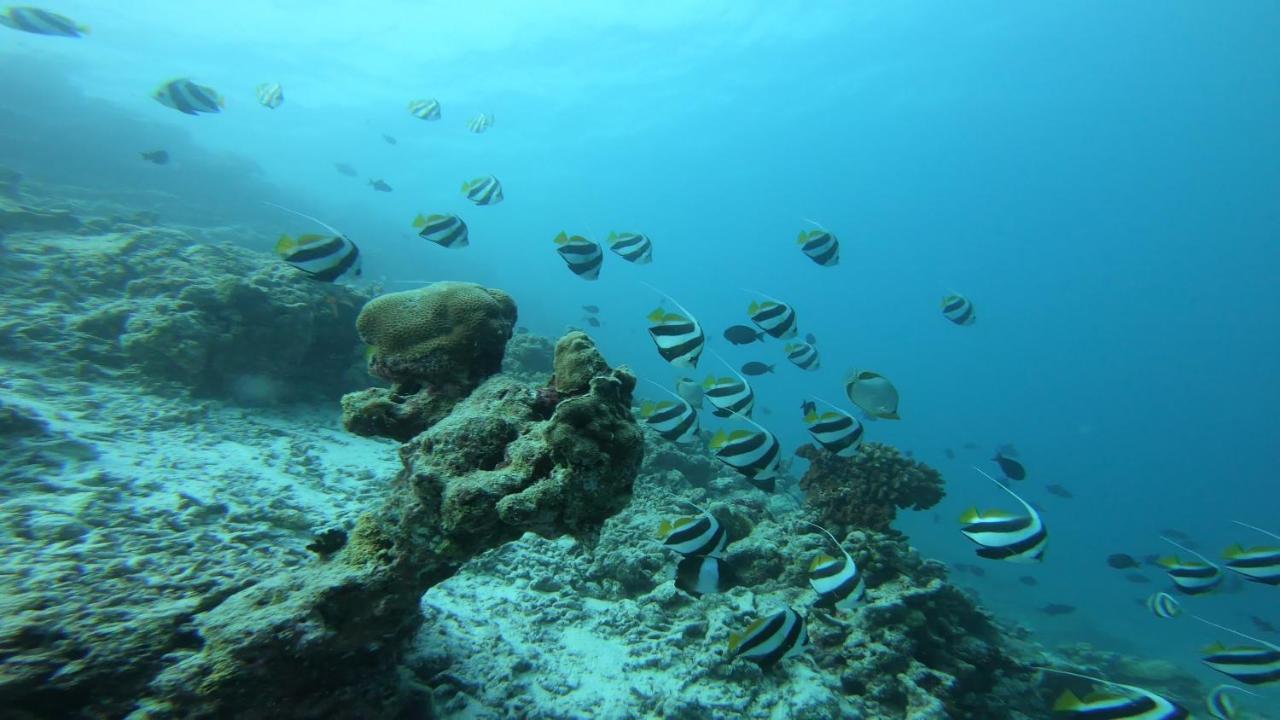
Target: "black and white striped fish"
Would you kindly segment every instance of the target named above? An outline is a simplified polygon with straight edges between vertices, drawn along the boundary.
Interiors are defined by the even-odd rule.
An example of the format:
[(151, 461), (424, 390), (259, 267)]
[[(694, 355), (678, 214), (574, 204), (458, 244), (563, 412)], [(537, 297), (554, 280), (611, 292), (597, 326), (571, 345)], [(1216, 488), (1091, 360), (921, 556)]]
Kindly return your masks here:
[(502, 187), (496, 176), (490, 175), (485, 177), (472, 180), (463, 184), (461, 189), (467, 199), (479, 206), (485, 206), (499, 203), (504, 199)]
[(156, 90), (153, 97), (162, 104), (190, 115), (205, 113), (220, 113), (225, 104), (224, 98), (211, 88), (199, 85), (186, 78), (179, 78), (166, 83)]
[(731, 633), (729, 640), (729, 650), (732, 658), (744, 658), (763, 667), (769, 667), (786, 658), (801, 654), (809, 644), (805, 619), (792, 608), (788, 607), (778, 613), (756, 620), (740, 633)]
[[(1280, 585), (1280, 546), (1266, 546), (1245, 548), (1238, 544), (1224, 550), (1224, 555), (1227, 559), (1223, 565), (1250, 581), (1269, 585)], [(1280, 536), (1260, 528), (1237, 521), (1232, 522), (1280, 540)]]
[(41, 35), (77, 38), (90, 32), (88, 25), (81, 25), (64, 16), (40, 8), (20, 6), (7, 8), (0, 16), (0, 24), (21, 31)]
[(660, 354), (669, 364), (679, 368), (696, 368), (705, 346), (705, 335), (700, 325), (694, 317), (685, 310), (683, 314), (668, 312), (660, 306), (647, 316), (650, 325), (648, 331)]
[(484, 113), (480, 113), (469, 120), (467, 126), (470, 131), (478, 134), (483, 133), (494, 124), (494, 116)]
[(675, 583), (676, 587), (696, 597), (706, 594), (723, 592), (734, 586), (737, 581), (736, 575), (727, 562), (717, 556), (689, 556), (681, 560), (677, 566)]
[(1247, 685), (1269, 684), (1280, 681), (1280, 648), (1268, 645), (1255, 646), (1251, 645), (1228, 647), (1216, 642), (1203, 650), (1202, 661), (1211, 668)]
[(1176, 618), (1183, 612), (1179, 602), (1171, 595), (1164, 591), (1155, 593), (1147, 598), (1146, 605), (1151, 612), (1158, 618), (1167, 619)]
[(802, 252), (820, 266), (829, 267), (837, 265), (839, 260), (839, 243), (837, 238), (830, 232), (820, 229), (805, 231), (801, 231), (797, 240)]
[(1191, 715), (1186, 709), (1162, 696), (1141, 688), (1073, 672), (1044, 667), (1038, 667), (1043, 671), (1066, 675), (1117, 688), (1120, 692), (1094, 691), (1082, 699), (1069, 690), (1059, 697), (1052, 708), (1053, 712), (1087, 720), (1187, 720)]
[(704, 398), (712, 405), (712, 413), (718, 417), (730, 417), (737, 414), (750, 418), (755, 402), (755, 394), (749, 383), (742, 376), (717, 378), (711, 375), (702, 384)]
[(679, 517), (673, 521), (663, 520), (658, 527), (658, 537), (665, 546), (685, 556), (721, 556), (728, 543), (728, 534), (719, 521), (709, 512), (694, 505), (699, 511), (701, 515)]
[(414, 116), (420, 119), (430, 121), (438, 120), (441, 116), (440, 103), (435, 99), (418, 99), (410, 102), (408, 105), (409, 112)]
[(1206, 707), (1211, 717), (1217, 720), (1236, 720), (1239, 716), (1239, 707), (1229, 693), (1234, 692), (1239, 692), (1255, 696), (1255, 693), (1233, 685), (1222, 684), (1215, 687), (1209, 692), (1206, 698)]
[(817, 370), (820, 366), (820, 360), (818, 351), (815, 346), (807, 342), (798, 341), (784, 346), (787, 357), (792, 363), (803, 370)]
[(596, 280), (599, 276), (603, 260), (603, 253), (599, 244), (581, 236), (570, 236), (563, 231), (553, 240), (557, 245), (557, 251), (572, 272), (582, 278), (591, 281)]
[(642, 405), (640, 414), (645, 423), (665, 439), (677, 443), (690, 442), (698, 438), (698, 418), (696, 410), (686, 400), (681, 399), (677, 401), (665, 400), (657, 403), (647, 402)]
[(998, 510), (979, 512), (975, 506), (961, 516), (962, 533), (979, 546), (975, 553), (980, 557), (1022, 563), (1042, 561), (1048, 539), (1047, 530), (1038, 512), (1028, 503), (1010, 489), (979, 469), (975, 469), (1017, 500), (1026, 509), (1026, 516)]
[(852, 457), (856, 455), (863, 439), (864, 429), (862, 423), (851, 415), (842, 411), (834, 410), (818, 413), (816, 407), (807, 408), (804, 421), (811, 437), (822, 447), (840, 457)]
[(635, 264), (646, 264), (652, 261), (652, 243), (646, 235), (628, 232), (621, 233), (611, 232), (607, 239), (610, 249), (624, 259)]
[(1161, 537), (1165, 541), (1190, 554), (1194, 555), (1199, 559), (1183, 559), (1175, 555), (1165, 556), (1158, 559), (1157, 564), (1163, 567), (1177, 590), (1185, 594), (1194, 595), (1204, 594), (1213, 590), (1223, 581), (1223, 575), (1219, 567), (1200, 554), (1166, 537)]
[(284, 97), (282, 87), (279, 83), (263, 83), (256, 87), (256, 96), (259, 103), (269, 109), (276, 109), (283, 103)]
[(338, 230), (311, 216), (271, 203), (266, 203), (273, 207), (312, 221), (329, 231), (333, 235), (304, 235), (296, 239), (284, 234), (274, 248), (284, 261), (315, 280), (325, 282), (351, 281), (362, 275), (362, 258), (358, 246)]
[(711, 438), (710, 445), (716, 458), (745, 477), (752, 485), (767, 492), (774, 492), (776, 488), (776, 479), (780, 476), (781, 444), (772, 433), (750, 420), (743, 418), (755, 426), (754, 430), (739, 429), (730, 433), (720, 430)]
[(859, 570), (851, 555), (844, 549), (833, 535), (823, 527), (813, 523), (805, 523), (820, 530), (830, 538), (844, 557), (839, 559), (822, 552), (814, 558), (809, 567), (809, 583), (820, 597), (815, 607), (829, 607), (841, 611), (852, 610), (865, 597), (865, 583)]
[(748, 309), (749, 318), (762, 330), (776, 339), (787, 339), (795, 336), (797, 331), (797, 320), (795, 310), (789, 305), (770, 299), (762, 302), (753, 300)]
[(419, 230), (419, 237), (446, 248), (463, 248), (469, 246), (469, 231), (467, 226), (461, 218), (453, 214), (434, 214), (427, 216), (419, 213), (411, 225)]
[(974, 324), (976, 316), (972, 303), (966, 297), (956, 294), (952, 294), (944, 297), (941, 302), (942, 313), (946, 318), (955, 324), (965, 326)]

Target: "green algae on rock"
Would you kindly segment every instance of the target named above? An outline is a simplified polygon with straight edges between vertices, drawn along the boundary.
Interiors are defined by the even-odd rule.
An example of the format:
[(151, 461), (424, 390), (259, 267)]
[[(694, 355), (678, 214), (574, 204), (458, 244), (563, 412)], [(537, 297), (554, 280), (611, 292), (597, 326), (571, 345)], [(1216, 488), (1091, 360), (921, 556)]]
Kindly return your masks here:
[(818, 522), (838, 534), (854, 528), (869, 529), (883, 532), (889, 529), (898, 509), (923, 510), (936, 505), (944, 495), (942, 475), (935, 469), (905, 456), (893, 447), (878, 443), (866, 443), (858, 454), (851, 458), (843, 458), (811, 445), (802, 446), (795, 454), (810, 461), (810, 466), (798, 483), (806, 494), (806, 504), (816, 512)]

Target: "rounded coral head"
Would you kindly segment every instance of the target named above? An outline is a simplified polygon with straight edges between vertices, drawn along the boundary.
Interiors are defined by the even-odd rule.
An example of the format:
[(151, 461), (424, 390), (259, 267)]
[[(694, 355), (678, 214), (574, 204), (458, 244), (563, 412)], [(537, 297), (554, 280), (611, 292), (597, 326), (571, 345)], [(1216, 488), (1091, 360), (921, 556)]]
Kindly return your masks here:
[(372, 347), (369, 366), (373, 374), (403, 386), (427, 387), (437, 391), (464, 394), (485, 378), (499, 370), (507, 341), (512, 335), (518, 312), (514, 301), (503, 291), (463, 282), (439, 282), (422, 288), (382, 295), (368, 302), (357, 317), (356, 328), (363, 341)]

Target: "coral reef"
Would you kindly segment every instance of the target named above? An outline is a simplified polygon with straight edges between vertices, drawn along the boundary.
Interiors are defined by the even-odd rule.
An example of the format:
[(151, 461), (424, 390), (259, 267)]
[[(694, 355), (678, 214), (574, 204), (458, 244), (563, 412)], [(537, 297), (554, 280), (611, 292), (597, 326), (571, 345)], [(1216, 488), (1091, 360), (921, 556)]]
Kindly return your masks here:
[(485, 378), (500, 370), (505, 346), (512, 334), (517, 314), (516, 305), (505, 292), (469, 283), (439, 282), (422, 288), (382, 295), (367, 303), (356, 318), (356, 329), (363, 341), (374, 348), (369, 363), (370, 372), (393, 383), (399, 394), (411, 394), (424, 387), (435, 394), (462, 397)]
[[(453, 573), (460, 564), (476, 554), (531, 531), (548, 535), (571, 533), (587, 537), (604, 519), (625, 505), (643, 456), (642, 436), (629, 411), (634, 378), (626, 371), (601, 369), (585, 394), (561, 402), (550, 420), (539, 420), (534, 409), (535, 391), (503, 376), (485, 381), (446, 416), (401, 449), (403, 467), (382, 507), (361, 516), (346, 545), (332, 560), (282, 573), (232, 596), (193, 620), (200, 646), (170, 655), (180, 660), (156, 677), (148, 710), (162, 716), (307, 717), (384, 715), (401, 700), (393, 668), (401, 643), (420, 624), (419, 601), (424, 590)], [(594, 348), (577, 347), (574, 351), (594, 353)]]
[(580, 331), (571, 331), (565, 335), (556, 343), (554, 355), (552, 384), (559, 396), (570, 397), (586, 392), (592, 379), (606, 371), (608, 367), (604, 360), (596, 350), (594, 344), (586, 334)]
[(101, 378), (114, 376), (147, 385), (189, 390), (204, 395), (226, 395), (247, 377), (262, 378), (289, 392), (287, 399), (332, 398), (351, 388), (359, 375), (358, 340), (352, 326), (363, 297), (350, 289), (315, 283), (271, 257), (226, 244), (203, 244), (199, 238), (171, 228), (145, 228), (107, 223), (112, 229), (97, 231), (82, 226), (80, 236), (32, 231), (34, 227), (82, 225), (77, 216), (60, 211), (20, 210), (21, 220), (0, 209), (0, 222), (20, 222), (22, 231), (7, 235), (0, 279), (8, 289), (5, 315), (0, 321), (0, 356), (60, 365), (69, 373)]
[(526, 332), (517, 332), (508, 342), (503, 363), (502, 371), (528, 381), (545, 380), (544, 376), (554, 372), (554, 343), (548, 338)]
[(877, 443), (866, 443), (858, 454), (851, 458), (843, 458), (811, 445), (802, 446), (795, 454), (810, 461), (810, 466), (798, 483), (806, 495), (806, 503), (817, 514), (817, 521), (838, 534), (856, 528), (887, 532), (899, 508), (922, 510), (936, 505), (945, 494), (941, 474), (924, 464), (906, 457), (893, 447)]

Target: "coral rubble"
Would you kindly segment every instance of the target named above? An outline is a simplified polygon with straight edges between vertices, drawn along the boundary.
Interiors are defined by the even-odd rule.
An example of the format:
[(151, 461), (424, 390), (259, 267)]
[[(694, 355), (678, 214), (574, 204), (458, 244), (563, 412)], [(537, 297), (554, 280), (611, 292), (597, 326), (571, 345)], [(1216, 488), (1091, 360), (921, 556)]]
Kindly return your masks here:
[(943, 482), (940, 473), (924, 464), (906, 457), (894, 448), (878, 443), (866, 443), (858, 454), (851, 458), (843, 458), (810, 445), (802, 446), (796, 454), (810, 461), (810, 466), (798, 483), (806, 494), (806, 503), (817, 513), (817, 521), (835, 532), (843, 532), (855, 528), (885, 531), (889, 529), (898, 509), (909, 508), (916, 510), (927, 509), (938, 503), (944, 495)]

